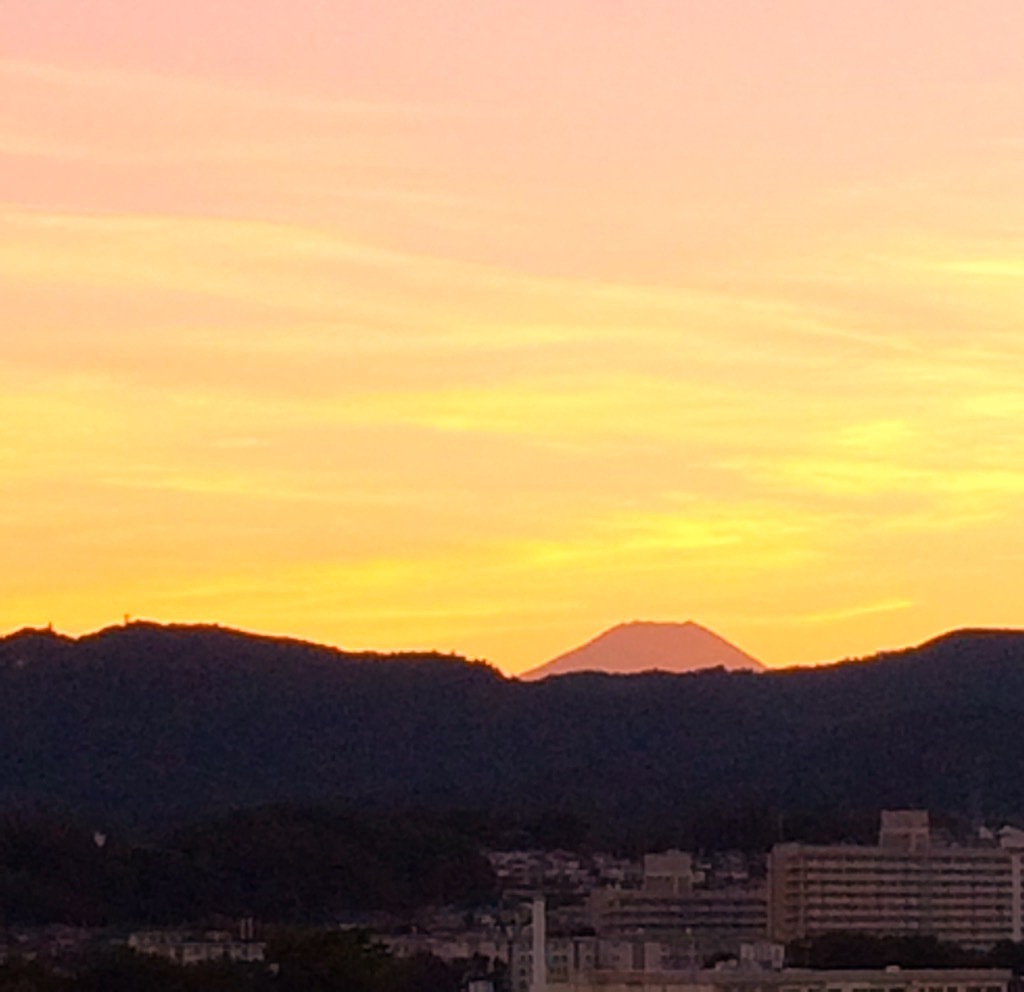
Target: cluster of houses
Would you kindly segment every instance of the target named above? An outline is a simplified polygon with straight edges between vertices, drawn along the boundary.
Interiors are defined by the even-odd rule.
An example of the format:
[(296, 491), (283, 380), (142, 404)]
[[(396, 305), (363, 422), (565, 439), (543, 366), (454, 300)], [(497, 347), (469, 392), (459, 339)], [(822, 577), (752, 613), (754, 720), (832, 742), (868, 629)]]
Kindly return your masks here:
[(502, 918), (499, 914), (464, 932), (402, 934), (387, 939), (397, 954), (427, 950), (448, 958), (488, 957), (506, 963), (511, 992), (584, 992), (589, 989), (677, 989), (681, 992), (1004, 992), (1011, 979), (1009, 972), (944, 970), (940, 972), (810, 972), (784, 968), (785, 943), (844, 931), (884, 936), (932, 936), (967, 948), (986, 949), (1002, 941), (1024, 940), (1024, 833), (1008, 828), (958, 845), (932, 830), (926, 811), (883, 811), (877, 845), (776, 845), (762, 873), (738, 856), (723, 860), (729, 870), (715, 872), (683, 851), (647, 855), (641, 864), (588, 860), (566, 853), (505, 852), (493, 857), (497, 873), (518, 896), (529, 884), (553, 894), (551, 900), (535, 899)]
[[(977, 950), (1024, 939), (1024, 832), (1007, 828), (959, 845), (932, 831), (927, 812), (884, 811), (876, 845), (776, 845), (765, 863), (738, 853), (700, 861), (680, 850), (649, 854), (641, 862), (568, 852), (495, 852), (490, 857), (505, 894), (500, 908), (471, 917), (447, 907), (413, 928), (378, 929), (380, 940), (399, 956), (427, 952), (449, 961), (475, 962), (472, 992), (489, 992), (490, 985), (478, 975), (500, 976), (505, 992), (940, 992), (1010, 992), (1012, 973), (987, 969), (810, 971), (785, 967), (785, 943), (840, 932), (933, 937)], [(182, 965), (216, 961), (259, 963), (266, 955), (252, 920), (243, 920), (237, 931), (152, 930), (130, 934), (123, 942), (138, 953), (159, 956)], [(39, 938), (53, 950), (69, 950), (91, 939), (89, 932), (57, 928)], [(24, 957), (41, 951), (24, 940), (13, 951)], [(0, 945), (0, 961), (13, 950)]]

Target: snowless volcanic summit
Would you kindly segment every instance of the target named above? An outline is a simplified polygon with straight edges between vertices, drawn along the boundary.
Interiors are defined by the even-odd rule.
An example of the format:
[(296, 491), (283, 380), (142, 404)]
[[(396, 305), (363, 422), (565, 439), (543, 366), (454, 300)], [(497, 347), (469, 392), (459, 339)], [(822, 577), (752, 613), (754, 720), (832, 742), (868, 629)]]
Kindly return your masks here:
[(554, 675), (585, 671), (625, 674), (654, 670), (682, 673), (717, 667), (733, 670), (761, 671), (764, 667), (761, 663), (713, 632), (692, 621), (681, 623), (635, 621), (615, 626), (583, 645), (523, 674), (522, 678), (532, 680)]

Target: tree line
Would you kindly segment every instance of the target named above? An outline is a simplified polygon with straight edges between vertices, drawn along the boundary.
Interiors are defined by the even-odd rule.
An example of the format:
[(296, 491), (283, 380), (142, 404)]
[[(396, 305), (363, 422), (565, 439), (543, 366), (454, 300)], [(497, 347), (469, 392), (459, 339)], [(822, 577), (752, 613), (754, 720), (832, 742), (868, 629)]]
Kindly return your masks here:
[(109, 948), (90, 954), (77, 962), (56, 964), (14, 958), (0, 965), (0, 992), (338, 992), (460, 992), (468, 976), (495, 977), (486, 961), (445, 962), (427, 953), (404, 958), (394, 956), (362, 931), (281, 930), (270, 936), (265, 963), (239, 963), (221, 962), (181, 966), (156, 957), (136, 954), (124, 948)]
[(101, 835), (68, 821), (20, 813), (0, 817), (0, 926), (29, 926), (56, 923), (94, 927), (127, 924), (138, 926), (190, 923), (213, 917), (254, 917), (261, 921), (320, 925), (369, 911), (404, 913), (422, 906), (484, 903), (493, 900), (495, 881), (489, 863), (476, 844), (441, 821), (311, 807), (271, 806), (237, 813), (176, 830), (157, 840), (144, 843)]

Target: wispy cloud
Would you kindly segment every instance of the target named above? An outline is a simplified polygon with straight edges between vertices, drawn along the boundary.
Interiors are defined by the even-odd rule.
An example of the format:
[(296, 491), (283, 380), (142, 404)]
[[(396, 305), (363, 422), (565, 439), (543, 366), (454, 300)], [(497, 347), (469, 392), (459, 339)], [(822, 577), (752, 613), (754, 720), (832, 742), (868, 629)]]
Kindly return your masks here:
[(769, 616), (739, 616), (730, 618), (737, 622), (752, 626), (761, 625), (779, 626), (785, 624), (813, 625), (834, 623), (913, 609), (918, 604), (912, 599), (901, 597), (894, 597), (872, 602), (805, 613), (773, 613)]
[(0, 58), (0, 78), (10, 83), (27, 84), (77, 92), (92, 91), (102, 95), (115, 94), (120, 100), (129, 92), (136, 98), (141, 94), (150, 100), (188, 101), (214, 108), (260, 110), (332, 116), (408, 119), (469, 116), (471, 112), (464, 106), (368, 99), (327, 99), (310, 97), (308, 92), (289, 93), (279, 88), (261, 88), (218, 80), (161, 74), (135, 69), (112, 69), (106, 66), (70, 65), (9, 58)]

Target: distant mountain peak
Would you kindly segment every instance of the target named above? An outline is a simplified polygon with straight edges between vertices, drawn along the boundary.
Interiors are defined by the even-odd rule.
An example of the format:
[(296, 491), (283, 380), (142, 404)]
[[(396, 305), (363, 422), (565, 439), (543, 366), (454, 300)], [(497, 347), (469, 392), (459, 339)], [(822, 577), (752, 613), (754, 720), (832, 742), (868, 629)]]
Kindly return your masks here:
[(761, 671), (764, 666), (754, 658), (709, 629), (692, 620), (681, 622), (663, 622), (634, 620), (615, 625), (583, 645), (523, 674), (522, 679), (533, 680), (555, 675), (586, 671), (626, 674), (654, 670), (682, 673), (717, 667), (733, 670)]

